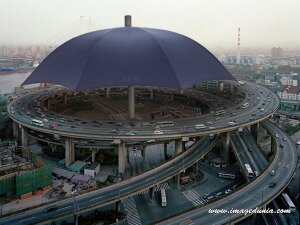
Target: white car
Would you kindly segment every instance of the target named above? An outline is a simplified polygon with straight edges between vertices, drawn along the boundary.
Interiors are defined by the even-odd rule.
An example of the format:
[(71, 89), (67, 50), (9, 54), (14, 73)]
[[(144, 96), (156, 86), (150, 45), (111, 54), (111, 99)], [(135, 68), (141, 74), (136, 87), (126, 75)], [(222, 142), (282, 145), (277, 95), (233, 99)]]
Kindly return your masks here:
[(196, 126), (195, 124), (195, 129), (199, 130), (197, 129), (203, 129), (207, 127), (203, 124), (197, 124)]
[(236, 124), (235, 122), (231, 121), (227, 124), (230, 126), (232, 126)]
[(163, 134), (163, 131), (161, 130), (156, 130), (155, 129), (154, 134), (157, 135)]

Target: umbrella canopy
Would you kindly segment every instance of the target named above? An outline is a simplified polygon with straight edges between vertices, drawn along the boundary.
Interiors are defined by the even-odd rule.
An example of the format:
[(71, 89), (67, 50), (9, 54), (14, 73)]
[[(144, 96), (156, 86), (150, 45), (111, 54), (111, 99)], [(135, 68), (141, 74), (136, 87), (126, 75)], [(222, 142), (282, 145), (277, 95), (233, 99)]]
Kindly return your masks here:
[(106, 87), (129, 86), (143, 86), (164, 87), (174, 89), (184, 89), (202, 81), (211, 80), (235, 80), (233, 77), (217, 59), (205, 48), (194, 40), (180, 34), (165, 30), (134, 27), (122, 27), (96, 31), (81, 35), (70, 40), (60, 46), (51, 53), (33, 72), (24, 82), (22, 85), (37, 83), (51, 83), (63, 85), (74, 91), (80, 91)]

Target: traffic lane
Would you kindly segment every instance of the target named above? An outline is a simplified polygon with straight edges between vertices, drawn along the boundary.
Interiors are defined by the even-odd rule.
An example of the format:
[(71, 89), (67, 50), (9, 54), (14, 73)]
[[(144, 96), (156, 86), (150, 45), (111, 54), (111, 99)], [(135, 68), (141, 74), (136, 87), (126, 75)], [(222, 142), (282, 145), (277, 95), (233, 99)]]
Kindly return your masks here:
[[(260, 98), (262, 102), (262, 97), (263, 96), (260, 96), (261, 98)], [(231, 117), (226, 118), (229, 119)], [(227, 126), (228, 125), (224, 126), (227, 127)], [(248, 109), (247, 111), (249, 111)], [(268, 105), (269, 105), (269, 104), (268, 103)], [(238, 119), (238, 118), (237, 117), (237, 119)]]
[[(285, 184), (287, 177), (291, 177), (293, 173), (293, 170), (288, 170), (281, 168), (278, 169), (279, 175), (282, 171), (283, 176), (277, 177), (271, 176), (267, 174), (263, 177), (261, 176), (244, 188), (244, 191), (255, 194), (257, 196), (262, 195), (261, 190), (266, 190), (265, 197), (266, 199), (271, 197), (278, 193), (279, 189)], [(216, 217), (208, 215), (208, 209), (204, 210), (205, 207), (202, 207), (186, 214), (186, 216), (176, 217), (171, 220), (166, 221), (169, 224), (176, 224), (188, 219), (192, 219), (200, 224), (206, 224), (208, 220), (213, 224), (224, 223), (224, 221), (238, 215), (223, 215)], [(241, 205), (241, 202), (247, 203), (249, 200), (246, 196), (242, 195), (246, 192), (242, 192), (238, 195), (235, 194), (237, 193), (233, 193), (230, 199), (231, 203), (235, 202), (237, 208), (246, 207), (246, 203)], [(289, 142), (290, 146), (287, 150), (291, 154), (287, 154), (287, 158), (283, 158), (285, 154), (281, 151), (278, 151), (278, 159), (283, 159), (287, 162), (295, 162), (295, 150), (293, 147), (293, 143)], [(228, 203), (228, 199), (225, 203), (223, 198), (220, 202), (212, 203), (210, 208), (216, 208), (220, 209), (225, 208)], [(274, 180), (279, 183), (273, 188), (272, 188), (267, 185)], [(257, 199), (252, 201), (259, 205), (262, 202)], [(281, 131), (277, 128), (275, 132)], [(277, 147), (279, 147), (279, 142), (277, 142)], [(293, 169), (295, 169), (296, 165), (295, 163)], [(251, 205), (252, 208), (256, 205)], [(277, 164), (272, 167), (275, 168)], [(166, 224), (165, 222), (160, 224)], [(282, 136), (284, 134), (281, 132)]]

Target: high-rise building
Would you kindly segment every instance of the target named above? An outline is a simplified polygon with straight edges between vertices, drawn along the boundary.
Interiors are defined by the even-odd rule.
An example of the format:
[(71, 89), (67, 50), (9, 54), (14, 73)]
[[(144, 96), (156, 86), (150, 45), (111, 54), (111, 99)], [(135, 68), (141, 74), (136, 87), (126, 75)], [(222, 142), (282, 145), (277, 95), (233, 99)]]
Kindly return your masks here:
[(282, 57), (283, 55), (283, 53), (282, 48), (278, 47), (273, 47), (271, 50), (271, 57), (273, 58)]
[(1, 56), (7, 56), (7, 48), (4, 44), (1, 48), (0, 53)]

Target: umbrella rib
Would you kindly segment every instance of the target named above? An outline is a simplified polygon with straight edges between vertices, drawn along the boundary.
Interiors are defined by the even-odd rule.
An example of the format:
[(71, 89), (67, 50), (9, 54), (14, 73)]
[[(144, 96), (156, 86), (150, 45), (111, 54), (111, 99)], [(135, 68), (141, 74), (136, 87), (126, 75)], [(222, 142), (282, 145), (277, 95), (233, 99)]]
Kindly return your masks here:
[(103, 40), (105, 36), (109, 34), (111, 32), (115, 30), (115, 28), (110, 30), (102, 36), (101, 39), (97, 40), (93, 45), (91, 52), (89, 55), (84, 67), (82, 72), (81, 75), (81, 76), (75, 88), (75, 91), (78, 91), (78, 87), (80, 84), (84, 74), (87, 67), (87, 65), (97, 45)]
[(177, 75), (167, 55), (159, 42), (153, 37), (151, 33), (150, 33), (146, 30), (142, 28), (139, 29), (141, 29), (147, 33), (158, 45), (165, 56), (167, 60), (168, 61), (171, 68), (175, 76), (177, 81), (180, 88), (181, 89), (182, 89), (181, 85), (177, 77)]

